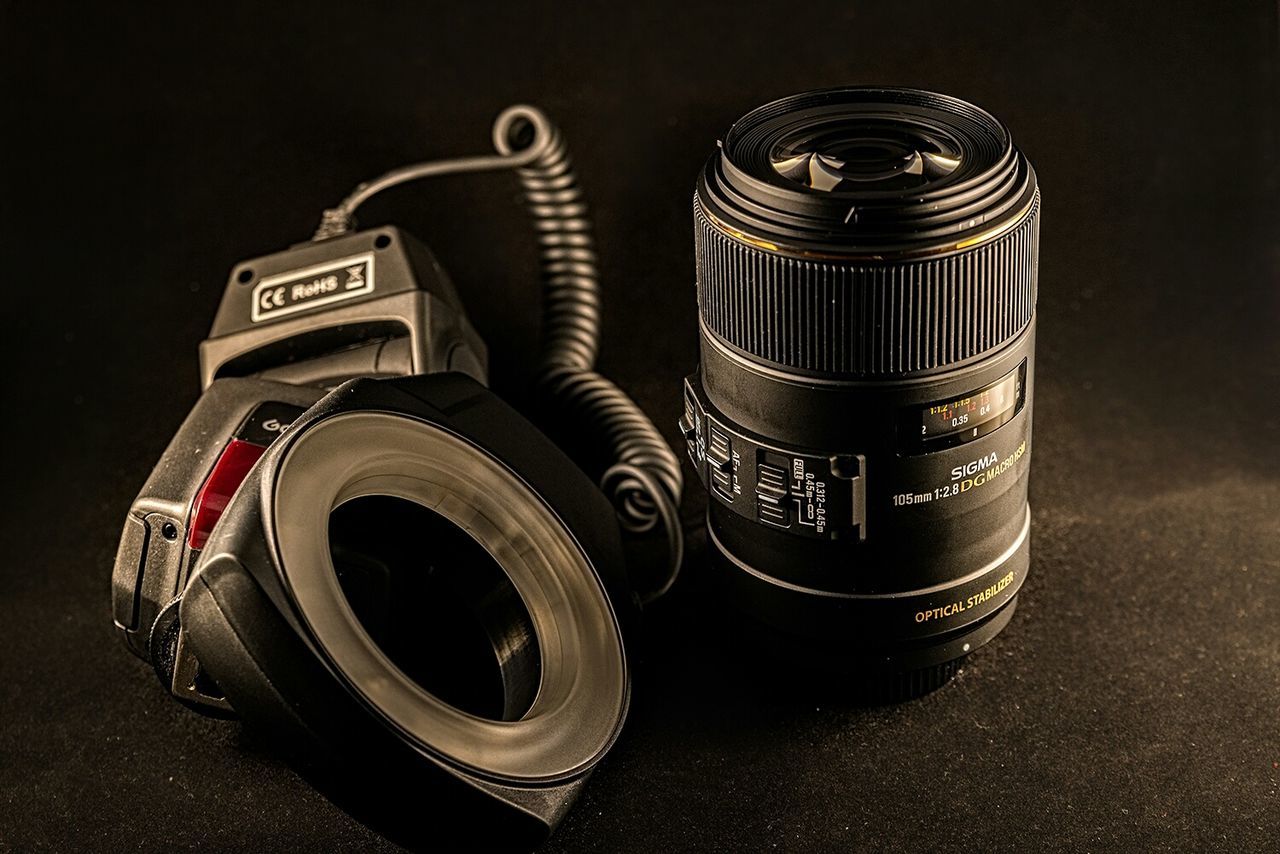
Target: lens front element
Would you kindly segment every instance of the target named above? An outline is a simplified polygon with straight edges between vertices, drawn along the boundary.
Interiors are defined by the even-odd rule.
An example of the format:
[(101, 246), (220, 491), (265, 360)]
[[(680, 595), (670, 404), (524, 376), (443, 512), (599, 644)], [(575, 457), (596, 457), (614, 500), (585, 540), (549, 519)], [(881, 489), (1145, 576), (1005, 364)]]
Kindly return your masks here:
[(925, 186), (949, 175), (960, 165), (962, 155), (956, 142), (920, 130), (914, 131), (887, 123), (878, 129), (872, 121), (864, 121), (858, 128), (849, 128), (842, 123), (821, 125), (797, 131), (777, 143), (770, 155), (771, 164), (778, 174), (804, 187), (821, 192), (840, 192), (866, 190), (904, 190)]

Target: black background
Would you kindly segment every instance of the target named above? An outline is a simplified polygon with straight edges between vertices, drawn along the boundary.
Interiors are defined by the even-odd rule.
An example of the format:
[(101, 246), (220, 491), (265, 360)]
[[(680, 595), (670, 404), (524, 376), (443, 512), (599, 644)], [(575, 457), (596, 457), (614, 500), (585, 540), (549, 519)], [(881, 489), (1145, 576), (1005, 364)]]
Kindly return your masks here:
[[(314, 3), (206, 18), (4, 2), (4, 461), (3, 539), (0, 551), (0, 848), (392, 847), (309, 788), (252, 733), (184, 712), (112, 635), (107, 582), (121, 520), (138, 486), (197, 394), (196, 352), (232, 263), (308, 237), (319, 213), (360, 180), (412, 159), (485, 150), (492, 116), (521, 99), (545, 107), (566, 130), (597, 218), (606, 311), (602, 365), (673, 437), (681, 378), (696, 362), (690, 198), (694, 173), (733, 118), (760, 102), (801, 89), (857, 81), (935, 87), (981, 103), (1004, 120), (1037, 168), (1044, 192), (1033, 479), (1033, 567), (1013, 623), (942, 691), (904, 706), (864, 710), (755, 680), (703, 618), (718, 606), (700, 593), (698, 541), (684, 582), (649, 618), (650, 646), (627, 730), (548, 850), (701, 848), (1066, 849), (1272, 849), (1280, 832), (1280, 373), (1276, 6), (1266, 3), (876, 4), (635, 4), (625, 8)], [(397, 222), (438, 250), (495, 354), (498, 390), (517, 388), (534, 347), (538, 308), (533, 247), (510, 177), (449, 179), (394, 192), (368, 206), (364, 223)], [(686, 503), (691, 523), (701, 503), (694, 484)]]

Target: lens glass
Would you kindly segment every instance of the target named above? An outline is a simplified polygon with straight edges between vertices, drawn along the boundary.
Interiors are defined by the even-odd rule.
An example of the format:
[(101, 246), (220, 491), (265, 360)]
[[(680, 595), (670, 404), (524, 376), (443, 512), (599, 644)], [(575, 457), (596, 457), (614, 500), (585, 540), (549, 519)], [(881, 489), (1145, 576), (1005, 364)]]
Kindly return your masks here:
[(396, 667), (436, 697), (471, 715), (497, 720), (518, 720), (531, 706), (539, 684), (540, 659), (531, 617), (508, 577), (487, 550), (456, 523), (412, 501), (384, 494), (353, 498), (332, 510), (329, 523), (330, 552), (344, 595), (363, 627)]
[(900, 190), (920, 188), (949, 175), (961, 164), (961, 148), (955, 142), (923, 128), (914, 127), (900, 120), (888, 121), (869, 116), (807, 125), (783, 136), (770, 150), (770, 164), (779, 175), (809, 189), (822, 192), (840, 192), (862, 190)]

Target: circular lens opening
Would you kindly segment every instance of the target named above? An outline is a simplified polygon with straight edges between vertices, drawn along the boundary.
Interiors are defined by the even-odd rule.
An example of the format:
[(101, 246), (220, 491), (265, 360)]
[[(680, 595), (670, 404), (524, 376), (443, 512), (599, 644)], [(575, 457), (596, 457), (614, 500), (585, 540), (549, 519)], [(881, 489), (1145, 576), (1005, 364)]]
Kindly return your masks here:
[(978, 107), (948, 96), (911, 89), (851, 87), (803, 93), (774, 101), (749, 112), (731, 126), (699, 177), (696, 206), (724, 229), (770, 251), (801, 251), (807, 255), (874, 260), (907, 255), (952, 251), (958, 244), (974, 245), (956, 235), (994, 235), (1006, 221), (1019, 218), (1030, 209), (1035, 186), (1033, 174), (999, 121)]
[(329, 517), (329, 548), (342, 591), (363, 628), (397, 668), (435, 697), (470, 715), (495, 720), (519, 720), (531, 707), (540, 683), (541, 661), (532, 621), (522, 599), (497, 561), (472, 535), (451, 520), (415, 502), (386, 494), (356, 497), (334, 508)]
[(824, 192), (841, 192), (853, 190), (901, 190), (923, 187), (949, 175), (961, 165), (962, 153), (958, 144), (939, 135), (909, 126), (867, 118), (861, 121), (848, 121), (805, 128), (785, 136), (774, 145), (769, 156), (772, 167), (779, 175), (809, 189)]

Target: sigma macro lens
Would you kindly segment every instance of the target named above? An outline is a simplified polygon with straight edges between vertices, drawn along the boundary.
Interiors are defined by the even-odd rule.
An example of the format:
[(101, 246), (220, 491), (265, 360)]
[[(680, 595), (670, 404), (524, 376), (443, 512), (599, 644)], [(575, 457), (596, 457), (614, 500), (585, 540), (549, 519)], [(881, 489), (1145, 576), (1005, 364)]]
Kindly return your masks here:
[(840, 88), (796, 95), (759, 107), (733, 124), (698, 179), (694, 208), (700, 343), (700, 370), (686, 380), (683, 431), (691, 458), (708, 491), (708, 531), (719, 581), (737, 609), (766, 631), (772, 645), (858, 675), (882, 697), (914, 696), (945, 682), (966, 654), (993, 638), (1009, 621), (1029, 565), (1028, 475), (1030, 463), (1039, 205), (1035, 174), (1000, 122), (980, 108), (951, 97), (912, 89)]

